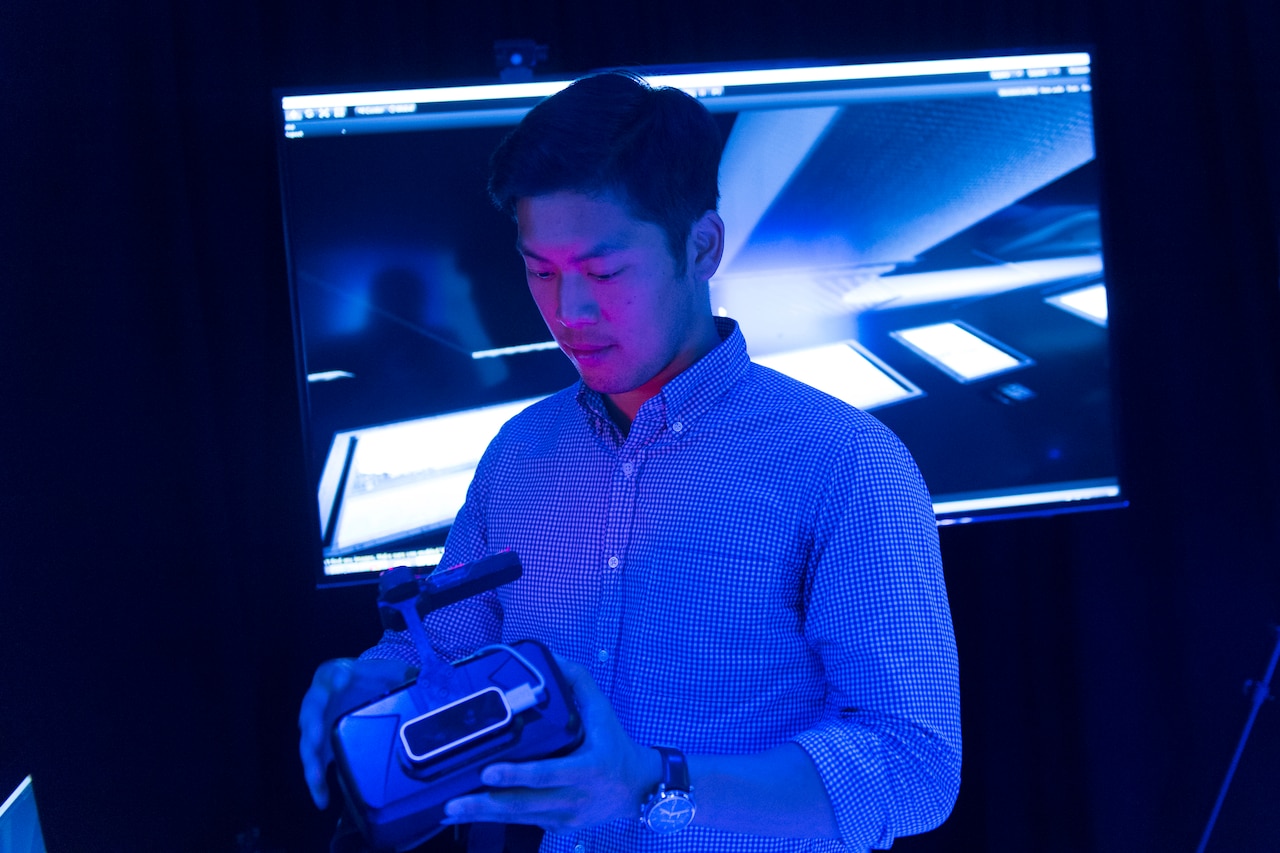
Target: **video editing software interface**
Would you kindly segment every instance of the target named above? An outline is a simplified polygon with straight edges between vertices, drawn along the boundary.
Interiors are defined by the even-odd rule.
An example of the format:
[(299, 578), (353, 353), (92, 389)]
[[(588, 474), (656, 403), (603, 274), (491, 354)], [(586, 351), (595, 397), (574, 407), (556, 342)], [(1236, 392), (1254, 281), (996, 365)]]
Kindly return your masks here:
[[(884, 63), (693, 69), (643, 76), (690, 93), (710, 110), (724, 133), (720, 212), (727, 226), (724, 260), (710, 287), (714, 311), (740, 323), (752, 358), (873, 413), (903, 439), (926, 476), (940, 523), (1120, 504), (1108, 374), (1107, 307), (1091, 105), (1091, 59), (1087, 51)], [(482, 452), (503, 423), (525, 407), (577, 380), (529, 297), (511, 221), (491, 206), (486, 193), (488, 157), (530, 107), (570, 83), (558, 81), (281, 95), (281, 167), (307, 444), (328, 582), (349, 580), (396, 565), (434, 566)]]

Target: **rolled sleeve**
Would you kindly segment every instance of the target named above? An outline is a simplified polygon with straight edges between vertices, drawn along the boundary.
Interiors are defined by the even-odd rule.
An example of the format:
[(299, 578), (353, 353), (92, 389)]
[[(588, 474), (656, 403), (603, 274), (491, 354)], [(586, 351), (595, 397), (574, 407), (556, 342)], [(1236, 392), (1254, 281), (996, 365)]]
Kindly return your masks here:
[(890, 431), (878, 426), (861, 429), (832, 466), (815, 532), (815, 555), (806, 595), (806, 637), (822, 659), (828, 682), (824, 720), (793, 738), (811, 757), (828, 792), (843, 841), (852, 848), (888, 847), (896, 837), (924, 832), (941, 824), (952, 810), (959, 788), (961, 751), (957, 657), (931, 504), (924, 483), (907, 451)]

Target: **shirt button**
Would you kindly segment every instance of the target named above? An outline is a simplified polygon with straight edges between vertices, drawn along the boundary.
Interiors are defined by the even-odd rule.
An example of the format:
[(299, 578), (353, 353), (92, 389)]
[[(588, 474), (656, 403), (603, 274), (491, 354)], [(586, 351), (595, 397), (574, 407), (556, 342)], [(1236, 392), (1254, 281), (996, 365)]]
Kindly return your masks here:
[(634, 467), (631, 462), (627, 462), (622, 464), (622, 469), (625, 475), (629, 476), (633, 473)]
[(672, 430), (678, 433), (682, 431), (684, 427), (683, 422), (677, 421), (672, 424)]
[(615, 556), (611, 556), (608, 561), (608, 565), (610, 569), (615, 569), (619, 566), (620, 560)]
[(597, 652), (597, 657), (600, 662), (605, 662), (609, 659), (609, 655), (608, 650), (602, 649)]
[(574, 853), (585, 853), (586, 849), (585, 845), (581, 843), (576, 843), (573, 849)]

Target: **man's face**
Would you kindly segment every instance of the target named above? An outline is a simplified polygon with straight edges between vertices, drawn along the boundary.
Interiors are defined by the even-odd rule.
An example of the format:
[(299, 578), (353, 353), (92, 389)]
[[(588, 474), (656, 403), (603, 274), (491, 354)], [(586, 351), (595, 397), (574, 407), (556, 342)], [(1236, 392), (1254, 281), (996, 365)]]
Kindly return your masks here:
[(572, 191), (519, 199), (517, 203), (518, 248), (525, 261), (530, 290), (549, 330), (589, 387), (612, 398), (638, 391), (641, 403), (707, 351), (707, 329), (713, 329), (705, 280), (708, 275), (692, 239), (686, 271), (680, 275), (661, 227), (633, 218), (626, 206), (610, 196), (589, 196)]

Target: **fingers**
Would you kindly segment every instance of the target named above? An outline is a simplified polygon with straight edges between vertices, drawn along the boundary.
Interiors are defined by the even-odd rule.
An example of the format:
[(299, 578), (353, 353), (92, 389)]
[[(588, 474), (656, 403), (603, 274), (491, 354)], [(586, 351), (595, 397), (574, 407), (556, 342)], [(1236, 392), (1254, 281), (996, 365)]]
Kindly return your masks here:
[[(570, 684), (577, 708), (582, 715), (584, 722), (588, 727), (603, 714), (612, 714), (612, 709), (606, 697), (601, 693), (588, 668), (576, 662), (567, 660), (556, 655), (556, 661)], [(602, 703), (609, 708), (602, 709)]]
[(329, 737), (334, 721), (342, 714), (404, 681), (408, 673), (407, 665), (398, 661), (335, 659), (319, 665), (301, 704), (298, 719), (300, 733), (299, 750), (304, 776), (313, 800), (323, 810), (330, 801), (325, 771), (333, 758)]
[(516, 763), (500, 763), (491, 765), (482, 770), (481, 781), (487, 786), (499, 788), (529, 788), (533, 789), (550, 788), (571, 785), (581, 780), (583, 773), (582, 762), (574, 760), (572, 756), (562, 758)]
[(328, 738), (324, 736), (323, 727), (312, 725), (303, 727), (300, 723), (301, 730), (299, 748), (304, 777), (312, 798), (318, 808), (322, 810), (327, 807), (329, 798), (326, 777), (326, 770), (333, 757)]
[(325, 769), (333, 758), (327, 735), (329, 726), (330, 709), (334, 696), (347, 688), (352, 679), (352, 670), (348, 660), (325, 661), (317, 670), (311, 685), (303, 699), (299, 713), (298, 723), (300, 731), (299, 751), (305, 780), (312, 798), (318, 808), (325, 809), (329, 800)]
[(553, 655), (557, 664), (575, 691), (581, 689), (598, 691), (589, 669), (581, 664), (557, 655)]
[(322, 810), (327, 807), (329, 799), (328, 788), (326, 778), (326, 771), (328, 764), (332, 759), (332, 754), (321, 755), (315, 750), (311, 749), (304, 743), (300, 748), (304, 777), (311, 796), (317, 808)]
[(587, 732), (583, 744), (568, 756), (516, 763), (495, 763), (482, 770), (481, 781), (491, 790), (451, 801), (446, 812), (459, 821), (490, 821), (533, 824), (549, 828), (578, 828), (633, 815), (641, 797), (639, 791), (657, 777), (657, 768), (645, 765), (648, 758), (657, 764), (657, 754), (637, 746), (620, 724), (607, 698), (600, 692), (587, 668), (561, 659), (561, 668), (571, 686)]
[(536, 791), (523, 789), (495, 792), (485, 792), (456, 798), (445, 804), (445, 824), (488, 822), (535, 825), (551, 831), (579, 828), (590, 823), (583, 815), (585, 803), (576, 792), (558, 789)]
[(305, 731), (310, 727), (314, 727), (318, 720), (322, 722), (333, 697), (346, 689), (352, 681), (354, 661), (347, 659), (325, 661), (317, 669), (313, 677), (312, 683), (304, 696), (299, 713), (299, 727)]

